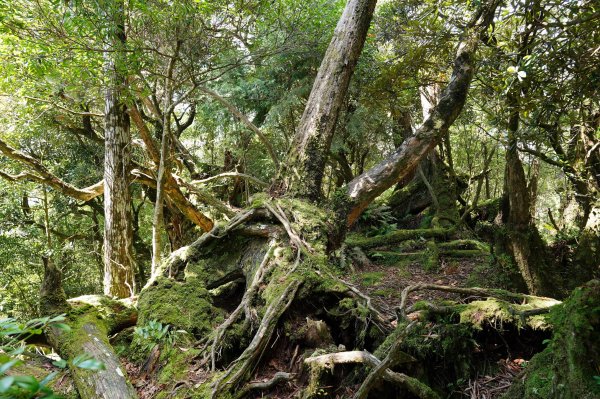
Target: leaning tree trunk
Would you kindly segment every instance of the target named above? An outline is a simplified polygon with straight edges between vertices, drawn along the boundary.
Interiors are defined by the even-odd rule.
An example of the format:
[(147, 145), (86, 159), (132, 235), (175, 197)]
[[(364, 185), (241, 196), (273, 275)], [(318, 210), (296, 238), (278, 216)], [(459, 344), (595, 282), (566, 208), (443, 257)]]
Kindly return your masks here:
[(105, 294), (123, 298), (133, 295), (135, 291), (135, 263), (133, 253), (133, 238), (130, 181), (131, 141), (129, 119), (124, 101), (124, 88), (126, 84), (126, 77), (122, 70), (124, 68), (122, 52), (125, 41), (124, 14), (124, 2), (116, 0), (108, 4), (107, 16), (114, 29), (109, 35), (110, 51), (105, 54), (105, 67), (109, 82), (105, 97), (105, 140), (104, 191), (105, 227), (104, 246), (104, 290)]
[[(417, 168), (419, 172), (412, 176), (412, 181), (407, 185), (401, 182), (396, 185), (396, 189), (387, 203), (392, 207), (392, 211), (399, 217), (418, 213), (431, 206), (435, 209), (431, 213), (434, 217), (432, 224), (439, 226), (448, 226), (455, 225), (459, 219), (457, 204), (458, 194), (458, 183), (457, 179), (445, 164), (437, 151), (433, 150), (429, 155), (422, 160)], [(423, 118), (424, 122), (430, 117), (432, 111), (439, 100), (441, 93), (441, 87), (437, 84), (425, 87), (420, 91)], [(410, 129), (410, 125), (406, 126), (405, 119), (399, 120), (405, 126), (403, 130)], [(410, 134), (404, 136), (404, 140), (409, 138)], [(403, 143), (401, 142), (395, 146), (399, 147)]]
[(283, 189), (295, 195), (315, 201), (321, 197), (321, 186), (324, 170), (339, 114), (353, 73), (363, 47), (377, 0), (349, 0), (339, 21), (320, 67), (291, 147), (287, 164), (282, 166), (280, 176), (283, 180)]
[(415, 132), (412, 136), (405, 140), (395, 151), (374, 167), (353, 179), (346, 187), (343, 194), (337, 198), (339, 226), (352, 225), (368, 205), (383, 192), (398, 182), (406, 181), (406, 177), (412, 174), (421, 160), (434, 148), (447, 133), (449, 128), (458, 116), (464, 106), (475, 66), (475, 53), (481, 38), (485, 36), (488, 27), (492, 20), (499, 1), (493, 0), (483, 4), (468, 24), (458, 48), (450, 81), (442, 93), (439, 101), (431, 111), (431, 114)]

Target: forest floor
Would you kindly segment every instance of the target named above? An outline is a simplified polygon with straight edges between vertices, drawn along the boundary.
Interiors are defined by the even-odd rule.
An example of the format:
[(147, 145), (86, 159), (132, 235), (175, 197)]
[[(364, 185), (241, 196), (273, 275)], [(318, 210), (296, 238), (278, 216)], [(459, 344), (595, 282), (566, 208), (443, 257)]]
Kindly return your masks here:
[[(438, 269), (433, 271), (425, 271), (419, 261), (396, 263), (374, 257), (371, 262), (356, 271), (352, 280), (348, 281), (372, 298), (375, 306), (391, 318), (395, 317), (395, 309), (400, 303), (401, 292), (407, 286), (419, 283), (464, 287), (477, 266), (488, 260), (484, 257), (441, 259)], [(505, 356), (499, 355), (495, 360), (498, 366), (493, 373), (480, 375), (462, 383), (454, 392), (453, 398), (488, 399), (501, 398), (513, 381), (521, 372), (528, 356), (522, 353), (516, 352)], [(276, 372), (283, 371), (301, 374), (302, 357), (297, 353), (298, 349), (281, 342), (272, 344), (273, 355), (268, 357), (252, 382), (262, 382), (270, 380)], [(154, 380), (151, 375), (143, 372), (143, 368), (122, 357), (129, 376), (141, 399), (151, 399), (166, 386)], [(461, 301), (460, 295), (437, 291), (417, 291), (409, 297), (408, 305), (424, 300), (434, 302), (441, 300)], [(276, 387), (265, 396), (255, 396), (276, 399), (293, 398), (303, 388), (293, 381)], [(194, 386), (207, 379), (209, 375), (199, 364), (198, 367), (190, 369), (187, 380), (181, 382), (181, 386)], [(353, 387), (346, 386), (336, 393), (339, 399), (353, 397)]]
[[(359, 289), (371, 297), (376, 307), (391, 316), (395, 315), (395, 310), (400, 304), (402, 290), (408, 286), (421, 283), (461, 287), (466, 285), (477, 266), (487, 261), (486, 257), (451, 259), (440, 258), (439, 268), (434, 271), (426, 271), (419, 261), (410, 262), (402, 264), (386, 264), (386, 262), (372, 262), (357, 271), (354, 281)], [(472, 399), (493, 399), (500, 398), (508, 389), (514, 380), (521, 372), (527, 361), (518, 354), (516, 356), (497, 359), (498, 369), (491, 375), (482, 375), (465, 382), (454, 392), (456, 397), (462, 397)], [(426, 301), (434, 303), (443, 300), (451, 300), (459, 302), (468, 298), (461, 298), (460, 295), (439, 291), (427, 290), (414, 292), (408, 299), (407, 308), (418, 301)]]

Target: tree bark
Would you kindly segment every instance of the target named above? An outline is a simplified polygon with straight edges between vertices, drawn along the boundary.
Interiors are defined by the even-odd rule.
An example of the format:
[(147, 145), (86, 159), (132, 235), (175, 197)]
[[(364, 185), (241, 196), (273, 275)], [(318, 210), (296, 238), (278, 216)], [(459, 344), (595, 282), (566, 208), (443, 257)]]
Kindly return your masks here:
[(377, 0), (349, 0), (337, 25), (320, 67), (288, 155), (289, 160), (280, 171), (281, 187), (294, 195), (315, 201), (321, 198), (321, 185), (325, 167), (338, 116), (348, 89), (350, 81), (364, 44)]
[(172, 99), (173, 93), (172, 82), (173, 72), (181, 43), (178, 39), (174, 52), (169, 61), (165, 78), (164, 99), (164, 107), (162, 135), (161, 143), (159, 164), (156, 182), (156, 196), (155, 205), (152, 222), (152, 257), (151, 272), (153, 275), (161, 260), (161, 252), (162, 248), (161, 241), (161, 236), (164, 224), (163, 209), (164, 186), (166, 181), (167, 170), (169, 166), (171, 126)]
[(115, 30), (107, 36), (111, 51), (105, 52), (105, 68), (109, 82), (105, 96), (105, 117), (104, 206), (105, 213), (104, 244), (104, 294), (120, 297), (127, 297), (133, 295), (135, 291), (133, 243), (131, 196), (129, 185), (131, 154), (131, 142), (129, 118), (124, 100), (124, 90), (127, 80), (122, 70), (123, 66), (122, 48), (125, 43), (124, 14), (124, 3), (120, 0), (110, 1), (107, 16)]

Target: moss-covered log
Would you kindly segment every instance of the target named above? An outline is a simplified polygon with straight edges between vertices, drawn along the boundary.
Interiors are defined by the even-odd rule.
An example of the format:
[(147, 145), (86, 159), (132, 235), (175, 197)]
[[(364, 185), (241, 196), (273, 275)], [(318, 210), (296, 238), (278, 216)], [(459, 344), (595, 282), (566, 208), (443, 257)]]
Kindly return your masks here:
[(80, 310), (76, 309), (68, 315), (68, 325), (72, 328), (68, 331), (51, 327), (47, 333), (49, 340), (63, 358), (73, 359), (81, 355), (90, 356), (103, 364), (103, 370), (88, 370), (77, 366), (71, 367), (71, 374), (78, 392), (81, 399), (137, 399), (137, 393), (127, 379), (125, 371), (112, 347), (108, 341), (108, 332), (110, 323), (106, 323), (102, 315), (92, 308), (85, 308)]
[(398, 230), (388, 234), (372, 237), (350, 236), (346, 239), (346, 245), (350, 247), (373, 248), (389, 246), (404, 241), (421, 238), (441, 238), (445, 239), (453, 235), (454, 229), (434, 228), (431, 229)]

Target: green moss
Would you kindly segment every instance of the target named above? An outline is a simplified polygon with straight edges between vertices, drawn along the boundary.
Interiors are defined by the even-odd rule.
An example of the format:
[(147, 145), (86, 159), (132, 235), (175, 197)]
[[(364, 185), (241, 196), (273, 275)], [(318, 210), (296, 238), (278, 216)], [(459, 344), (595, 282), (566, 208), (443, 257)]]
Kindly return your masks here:
[(550, 328), (545, 315), (536, 315), (525, 318), (520, 316), (519, 312), (530, 310), (539, 307), (550, 306), (556, 303), (551, 301), (547, 304), (529, 303), (520, 305), (518, 304), (512, 304), (492, 298), (486, 300), (482, 301), (474, 301), (462, 306), (460, 313), (460, 322), (470, 324), (477, 329), (481, 329), (486, 324), (502, 328), (502, 324), (511, 324), (521, 328), (528, 327), (538, 330), (544, 330)]
[(351, 247), (357, 246), (363, 248), (372, 248), (388, 246), (403, 241), (420, 238), (428, 238), (437, 237), (444, 238), (449, 236), (453, 233), (453, 229), (437, 228), (430, 229), (397, 230), (391, 233), (385, 235), (372, 237), (364, 237), (356, 235), (349, 235), (346, 240), (346, 244)]
[(510, 399), (545, 399), (549, 398), (580, 399), (591, 399), (600, 397), (600, 387), (594, 378), (600, 372), (600, 348), (598, 344), (600, 340), (600, 281), (592, 280), (583, 287), (575, 289), (570, 298), (562, 305), (554, 307), (549, 317), (554, 327), (554, 334), (546, 349), (532, 358), (527, 367), (525, 378), (516, 382), (503, 398)]
[(467, 285), (472, 286), (494, 288), (500, 288), (522, 292), (526, 292), (526, 288), (521, 275), (516, 265), (510, 256), (505, 254), (498, 254), (488, 257), (486, 262), (479, 263), (471, 272), (467, 280)]
[(363, 285), (367, 286), (371, 286), (376, 285), (385, 277), (385, 273), (383, 272), (369, 272), (365, 273), (361, 273), (363, 274), (359, 275)]
[(223, 313), (212, 305), (212, 299), (203, 282), (195, 278), (185, 282), (179, 282), (159, 276), (154, 285), (140, 296), (138, 305), (139, 309), (139, 325), (145, 324), (150, 320), (157, 320), (164, 324), (168, 324), (196, 335), (201, 336), (208, 334), (216, 324), (223, 320)]
[(437, 271), (439, 267), (439, 263), (440, 251), (434, 240), (431, 240), (426, 243), (426, 248), (423, 254), (423, 266), (424, 270), (429, 272), (433, 272)]
[(161, 366), (157, 379), (158, 383), (175, 386), (177, 384), (182, 381), (187, 381), (189, 372), (192, 367), (193, 360), (199, 355), (200, 351), (197, 349), (189, 347), (182, 349), (175, 344), (172, 348), (162, 347), (162, 352), (160, 358)]

